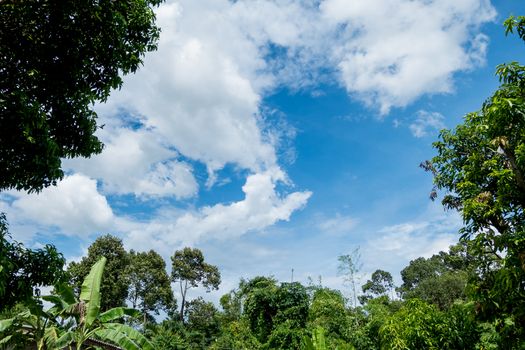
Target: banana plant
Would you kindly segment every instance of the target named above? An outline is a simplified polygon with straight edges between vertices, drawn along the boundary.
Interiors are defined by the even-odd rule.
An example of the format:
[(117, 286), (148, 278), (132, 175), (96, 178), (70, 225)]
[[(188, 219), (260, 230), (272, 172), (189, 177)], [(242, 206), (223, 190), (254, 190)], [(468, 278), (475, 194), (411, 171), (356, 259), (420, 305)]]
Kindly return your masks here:
[(114, 308), (101, 313), (100, 308), (101, 295), (100, 291), (101, 279), (107, 258), (102, 257), (92, 268), (82, 284), (79, 299), (75, 297), (73, 290), (70, 286), (63, 284), (55, 287), (56, 295), (43, 296), (42, 299), (54, 304), (47, 312), (37, 308), (29, 308), (9, 319), (0, 320), (0, 334), (6, 334), (0, 341), (0, 347), (9, 345), (16, 341), (17, 337), (21, 337), (37, 345), (37, 350), (54, 349), (82, 349), (87, 340), (96, 339), (117, 345), (125, 350), (153, 350), (153, 346), (142, 334), (132, 327), (116, 322), (126, 316), (136, 317), (140, 316), (140, 312), (134, 309), (122, 307)]
[(52, 326), (47, 336), (47, 341), (60, 349), (65, 347), (81, 349), (83, 344), (89, 339), (96, 339), (115, 344), (126, 350), (153, 350), (153, 346), (142, 334), (132, 327), (115, 321), (125, 316), (138, 317), (140, 312), (134, 309), (123, 307), (113, 308), (102, 313), (100, 311), (100, 302), (101, 298), (100, 287), (103, 272), (107, 258), (103, 257), (93, 265), (89, 273), (82, 284), (79, 298), (77, 301), (70, 286), (63, 285), (58, 288), (57, 295), (43, 297), (43, 299), (55, 305), (48, 311), (64, 321), (68, 325), (64, 327)]

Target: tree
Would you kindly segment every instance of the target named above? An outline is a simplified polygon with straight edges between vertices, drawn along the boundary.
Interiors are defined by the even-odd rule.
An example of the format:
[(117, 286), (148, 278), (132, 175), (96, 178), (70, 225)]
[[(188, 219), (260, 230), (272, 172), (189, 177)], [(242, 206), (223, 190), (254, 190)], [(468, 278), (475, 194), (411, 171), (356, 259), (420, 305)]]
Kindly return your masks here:
[(440, 311), (434, 306), (417, 299), (414, 299), (409, 301), (398, 311), (391, 316), (380, 329), (381, 343), (381, 348), (397, 350), (406, 349), (452, 350), (459, 349), (477, 349), (476, 344), (479, 336), (476, 329), (476, 326), (467, 310), (462, 309), (453, 311), (446, 313)]
[(362, 287), (363, 295), (359, 297), (360, 304), (363, 304), (367, 301), (374, 297), (385, 295), (393, 289), (394, 285), (392, 276), (389, 272), (379, 269), (372, 273), (371, 280), (367, 280), (367, 281)]
[(243, 316), (248, 322), (252, 334), (257, 338), (259, 342), (273, 348), (295, 348), (300, 345), (308, 318), (309, 300), (306, 288), (297, 282), (283, 283), (278, 287), (276, 280), (272, 278), (258, 276), (246, 282), (241, 281), (240, 289), (244, 295)]
[(61, 158), (88, 157), (102, 151), (102, 144), (94, 134), (97, 129), (96, 114), (92, 109), (95, 102), (105, 102), (111, 91), (123, 85), (121, 75), (135, 72), (141, 64), (145, 52), (155, 50), (160, 29), (156, 27), (153, 7), (160, 4), (161, 0), (98, 1), (78, 0), (3, 0), (0, 7), (0, 95), (0, 170), (0, 190), (15, 188), (19, 190), (38, 191), (62, 178)]
[(217, 267), (209, 264), (204, 261), (204, 257), (202, 253), (199, 249), (186, 247), (186, 248), (176, 251), (171, 258), (172, 262), (172, 274), (171, 272), (172, 281), (179, 284), (182, 299), (181, 303), (180, 316), (181, 320), (184, 320), (184, 310), (186, 301), (187, 291), (191, 288), (197, 287), (201, 284), (205, 287), (207, 292), (211, 291), (213, 289), (218, 289), (221, 281), (220, 273)]
[(327, 338), (331, 340), (342, 339), (347, 340), (347, 333), (350, 328), (350, 319), (345, 306), (345, 299), (339, 291), (326, 288), (321, 288), (315, 291), (310, 305), (308, 318), (309, 320), (309, 326), (314, 329), (321, 328), (326, 332)]
[(219, 337), (221, 329), (220, 328), (220, 321), (218, 311), (212, 302), (206, 302), (201, 296), (187, 303), (185, 311), (185, 318), (187, 321), (186, 326), (193, 344), (198, 344), (198, 348), (206, 348)]
[(79, 263), (73, 262), (68, 265), (68, 272), (71, 277), (71, 282), (78, 294), (81, 288), (82, 282), (89, 272), (92, 265), (104, 256), (107, 260), (105, 271), (102, 281), (101, 292), (104, 296), (101, 303), (102, 310), (106, 310), (115, 307), (124, 306), (127, 297), (130, 284), (129, 277), (127, 273), (130, 262), (130, 258), (128, 253), (123, 246), (122, 240), (114, 236), (108, 234), (97, 238), (89, 248), (87, 257), (83, 257)]
[(359, 247), (354, 249), (351, 254), (343, 255), (339, 256), (338, 259), (339, 260), (338, 273), (344, 278), (344, 282), (348, 285), (350, 285), (352, 296), (351, 300), (353, 308), (357, 306), (357, 294), (356, 287), (359, 278), (358, 274), (362, 266), (360, 259)]
[(458, 243), (457, 245), (451, 246), (449, 252), (440, 252), (427, 259), (421, 257), (411, 261), (401, 272), (403, 283), (398, 290), (404, 299), (418, 298), (438, 306), (441, 310), (448, 309), (456, 300), (464, 300), (466, 297), (466, 287), (469, 277), (473, 275), (472, 257), (466, 252), (467, 246), (463, 243)]
[(246, 282), (241, 281), (241, 290), (245, 298), (243, 306), (243, 315), (247, 320), (252, 333), (260, 343), (266, 343), (274, 327), (273, 321), (277, 312), (275, 302), (276, 294), (278, 289), (277, 282), (274, 278), (270, 277), (257, 276)]
[(127, 272), (129, 283), (128, 299), (133, 308), (139, 309), (143, 312), (144, 324), (150, 313), (154, 313), (158, 315), (160, 310), (169, 311), (172, 307), (174, 303), (173, 294), (170, 283), (170, 278), (166, 271), (166, 265), (164, 260), (159, 254), (152, 250), (148, 252), (136, 252), (132, 250), (129, 252), (130, 262)]
[(11, 307), (20, 302), (29, 302), (34, 295), (39, 293), (37, 287), (52, 285), (65, 278), (64, 277), (63, 268), (65, 261), (62, 254), (58, 253), (55, 247), (51, 245), (46, 245), (43, 249), (31, 250), (26, 248), (21, 244), (11, 240), (5, 215), (6, 214), (0, 213), (0, 312)]
[[(443, 130), (440, 134), (440, 140), (434, 143), (438, 155), (421, 165), (427, 170), (433, 172), (435, 188), (430, 197), (435, 198), (438, 190), (446, 191), (441, 203), (447, 208), (459, 211), (465, 224), (461, 231), (462, 237), (471, 241), (475, 255), (480, 259), (477, 264), (478, 278), (472, 285), (473, 296), (478, 306), (478, 315), (481, 320), (487, 320), (495, 323), (506, 344), (517, 344), (525, 340), (525, 154), (525, 67), (513, 61), (512, 63), (498, 66), (497, 71), (501, 84), (498, 90), (484, 103), (479, 111), (467, 114), (463, 122), (453, 130)], [(516, 31), (521, 39), (525, 40), (525, 17), (511, 17), (505, 21), (506, 34)]]

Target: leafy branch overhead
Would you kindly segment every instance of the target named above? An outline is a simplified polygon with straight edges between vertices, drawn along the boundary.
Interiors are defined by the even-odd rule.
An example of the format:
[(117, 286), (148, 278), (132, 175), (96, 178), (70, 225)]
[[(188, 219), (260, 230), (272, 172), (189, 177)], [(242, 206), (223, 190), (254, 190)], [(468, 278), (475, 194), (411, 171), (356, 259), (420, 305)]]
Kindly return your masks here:
[(101, 152), (103, 145), (95, 135), (97, 128), (97, 116), (93, 109), (93, 104), (106, 101), (111, 91), (122, 86), (122, 74), (134, 73), (142, 63), (142, 58), (147, 51), (155, 50), (160, 30), (155, 25), (154, 7), (160, 4), (162, 0), (100, 1), (76, 0), (3, 0), (0, 9), (0, 72), (0, 126), (0, 190), (15, 188), (19, 190), (38, 191), (62, 178), (61, 158), (88, 157)]

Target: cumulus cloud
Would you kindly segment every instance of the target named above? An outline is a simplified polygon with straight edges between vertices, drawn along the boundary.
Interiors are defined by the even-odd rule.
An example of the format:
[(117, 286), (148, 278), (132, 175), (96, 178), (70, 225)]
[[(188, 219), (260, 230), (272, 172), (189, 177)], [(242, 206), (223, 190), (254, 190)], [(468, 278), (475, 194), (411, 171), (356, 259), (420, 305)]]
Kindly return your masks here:
[(246, 197), (239, 201), (228, 204), (218, 204), (201, 208), (199, 210), (180, 213), (170, 216), (168, 212), (164, 214), (164, 218), (160, 218), (154, 222), (143, 224), (126, 222), (122, 225), (129, 225), (127, 241), (130, 246), (137, 247), (154, 244), (163, 252), (176, 246), (193, 245), (197, 242), (212, 239), (225, 239), (236, 238), (248, 232), (260, 230), (282, 220), (288, 220), (293, 212), (303, 207), (311, 195), (308, 191), (291, 193), (286, 195), (279, 195), (276, 189), (276, 183), (286, 180), (283, 173), (279, 170), (272, 169), (267, 172), (249, 175), (242, 189)]
[(414, 137), (419, 138), (425, 137), (431, 132), (438, 131), (446, 127), (444, 123), (444, 116), (437, 112), (431, 112), (420, 110), (422, 111), (418, 111), (416, 119), (409, 127)]
[(64, 166), (102, 181), (104, 192), (111, 194), (121, 194), (132, 193), (139, 197), (149, 197), (172, 196), (180, 199), (194, 196), (198, 189), (198, 185), (192, 173), (192, 167), (185, 162), (177, 160), (178, 153), (174, 150), (153, 131), (145, 129), (134, 130), (127, 128), (114, 128), (108, 127), (102, 131), (100, 137), (105, 143), (105, 147), (102, 153), (89, 159), (69, 159), (64, 161)]
[(382, 114), (387, 114), (391, 108), (405, 106), (424, 94), (444, 93), (453, 91), (453, 74), (459, 71), (468, 70), (483, 62), (486, 47), (487, 37), (473, 32), (482, 24), (495, 18), (496, 12), (488, 0), (470, 0), (418, 1), (404, 0), (384, 1), (380, 0), (364, 1), (326, 0), (321, 5), (324, 17), (341, 25), (340, 35), (344, 40), (343, 45), (335, 49), (333, 53), (341, 73), (340, 78), (348, 91), (370, 105), (379, 107)]
[(80, 174), (76, 174), (66, 177), (55, 187), (46, 188), (39, 194), (28, 194), (20, 192), (11, 192), (13, 199), (10, 205), (4, 202), (9, 217), (15, 225), (58, 227), (61, 234), (83, 236), (87, 234), (92, 234), (109, 228), (113, 225), (114, 214), (105, 197), (98, 192), (96, 181)]

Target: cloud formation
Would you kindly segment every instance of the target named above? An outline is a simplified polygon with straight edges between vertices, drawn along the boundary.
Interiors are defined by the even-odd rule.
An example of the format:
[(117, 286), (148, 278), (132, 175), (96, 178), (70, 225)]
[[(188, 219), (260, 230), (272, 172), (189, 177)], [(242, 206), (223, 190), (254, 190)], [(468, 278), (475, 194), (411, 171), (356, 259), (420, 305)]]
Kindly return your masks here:
[(444, 123), (444, 116), (437, 112), (430, 112), (421, 110), (417, 112), (417, 116), (415, 121), (408, 126), (413, 136), (417, 138), (421, 138), (427, 136), (431, 132), (435, 132), (440, 130), (446, 127)]

